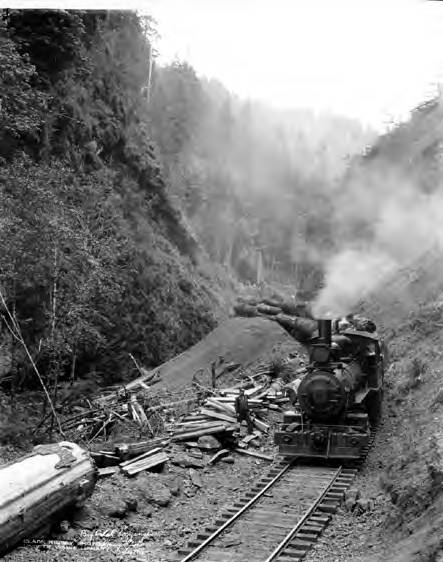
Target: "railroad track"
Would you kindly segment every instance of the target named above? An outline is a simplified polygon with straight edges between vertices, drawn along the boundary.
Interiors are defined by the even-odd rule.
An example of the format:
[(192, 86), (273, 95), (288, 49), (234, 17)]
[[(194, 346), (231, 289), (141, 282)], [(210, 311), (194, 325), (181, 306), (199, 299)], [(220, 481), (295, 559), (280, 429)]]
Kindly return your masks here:
[(325, 466), (306, 466), (282, 461), (277, 463), (230, 507), (224, 510), (213, 526), (208, 526), (184, 547), (173, 560), (184, 562), (196, 561), (201, 562), (294, 562), (302, 559), (317, 541), (337, 510), (346, 490), (351, 484), (360, 466), (364, 461), (375, 437), (374, 429), (368, 446), (363, 452), (361, 459), (346, 466), (333, 467)]

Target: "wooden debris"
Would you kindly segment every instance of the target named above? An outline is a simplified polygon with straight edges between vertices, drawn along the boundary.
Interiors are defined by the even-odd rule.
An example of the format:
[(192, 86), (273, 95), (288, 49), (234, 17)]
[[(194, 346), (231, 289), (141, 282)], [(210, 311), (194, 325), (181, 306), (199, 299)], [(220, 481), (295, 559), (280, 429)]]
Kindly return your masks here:
[(101, 478), (111, 475), (115, 474), (115, 473), (119, 472), (120, 468), (117, 466), (109, 466), (111, 467), (107, 467), (98, 469), (98, 477)]
[(230, 451), (227, 449), (223, 449), (218, 452), (210, 459), (209, 459), (207, 464), (209, 465), (213, 464), (223, 457), (224, 457), (230, 454)]
[(238, 452), (238, 453), (255, 457), (265, 460), (271, 461), (275, 460), (273, 456), (265, 455), (264, 454), (251, 451), (239, 448), (234, 448), (234, 451)]
[(162, 451), (161, 447), (157, 447), (149, 451), (138, 456), (133, 459), (120, 463), (120, 468), (125, 468), (131, 465), (135, 464), (158, 453)]
[(119, 456), (113, 455), (108, 452), (100, 451), (98, 452), (90, 452), (91, 456), (99, 467), (106, 467), (113, 466), (119, 464), (120, 460)]
[(257, 438), (261, 436), (261, 432), (257, 431), (254, 431), (253, 433), (246, 436), (240, 441), (238, 445), (239, 445), (240, 448), (244, 448), (247, 447), (248, 443)]
[(207, 417), (216, 419), (232, 423), (236, 423), (236, 418), (221, 413), (215, 412), (211, 410), (203, 408), (201, 411)]
[(264, 422), (254, 417), (252, 417), (252, 420), (255, 427), (261, 431), (266, 432), (268, 432), (270, 426)]
[(204, 429), (194, 431), (180, 434), (178, 435), (174, 435), (172, 438), (173, 441), (187, 441), (191, 438), (200, 437), (198, 436), (220, 433), (227, 430), (228, 425), (224, 424), (219, 425)]
[(130, 464), (125, 466), (121, 469), (124, 474), (130, 476), (147, 469), (152, 468), (160, 464), (164, 464), (169, 458), (167, 454), (163, 452), (158, 453), (153, 455), (135, 462), (130, 463)]
[(147, 441), (143, 441), (134, 443), (123, 443), (115, 445), (115, 452), (120, 457), (120, 461), (124, 461), (130, 458), (150, 451), (155, 448), (160, 446), (163, 447), (169, 443), (168, 439), (158, 438)]
[[(205, 423), (199, 422), (195, 424), (194, 423), (190, 424), (177, 424), (175, 434), (181, 433), (185, 433), (191, 431), (219, 426), (221, 421), (216, 420), (212, 420)], [(235, 424), (235, 419), (234, 422)]]
[(205, 403), (215, 408), (220, 411), (228, 413), (230, 415), (236, 416), (235, 408), (234, 407), (219, 401), (214, 398), (208, 398)]

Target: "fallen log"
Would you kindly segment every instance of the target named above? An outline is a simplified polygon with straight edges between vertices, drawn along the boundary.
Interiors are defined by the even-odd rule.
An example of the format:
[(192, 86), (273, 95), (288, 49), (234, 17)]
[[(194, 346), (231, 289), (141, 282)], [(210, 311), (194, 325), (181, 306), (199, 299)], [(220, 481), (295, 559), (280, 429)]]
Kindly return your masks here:
[(60, 512), (69, 507), (79, 506), (92, 493), (97, 477), (97, 469), (88, 452), (73, 443), (62, 442), (53, 444), (36, 446), (31, 453), (14, 462), (0, 466), (0, 555), (4, 553), (26, 538), (47, 532)]
[(257, 315), (257, 310), (256, 306), (247, 304), (236, 304), (232, 307), (234, 311), (237, 316), (248, 317), (253, 317)]
[(258, 312), (260, 312), (264, 314), (273, 316), (278, 314), (282, 312), (282, 308), (265, 304), (259, 304), (257, 307)]
[(209, 405), (215, 408), (220, 411), (228, 413), (230, 415), (236, 416), (235, 408), (229, 404), (224, 403), (220, 402), (214, 398), (208, 398), (204, 404)]
[[(220, 426), (220, 422), (216, 420), (215, 420), (202, 424), (201, 422), (197, 425), (181, 427), (177, 429), (174, 433), (174, 436), (184, 434), (188, 434), (192, 432), (209, 429), (218, 427)], [(235, 419), (234, 422), (235, 424)]]
[(314, 320), (307, 318), (293, 317), (283, 314), (278, 315), (271, 318), (276, 321), (292, 335), (296, 339), (299, 341), (304, 342), (308, 341), (314, 334), (317, 329), (317, 324)]
[(143, 441), (134, 443), (121, 443), (115, 445), (115, 452), (119, 457), (121, 461), (125, 461), (132, 457), (148, 452), (157, 447), (162, 446), (162, 447), (168, 444), (169, 440), (161, 438), (158, 438), (147, 441)]
[(233, 449), (238, 453), (246, 455), (251, 456), (265, 460), (272, 461), (274, 460), (274, 457), (251, 451), (245, 449), (235, 448)]
[(204, 435), (209, 435), (223, 432), (227, 430), (228, 426), (225, 424), (221, 424), (221, 425), (214, 427), (186, 433), (179, 434), (172, 437), (172, 441), (186, 441), (191, 438), (198, 437)]

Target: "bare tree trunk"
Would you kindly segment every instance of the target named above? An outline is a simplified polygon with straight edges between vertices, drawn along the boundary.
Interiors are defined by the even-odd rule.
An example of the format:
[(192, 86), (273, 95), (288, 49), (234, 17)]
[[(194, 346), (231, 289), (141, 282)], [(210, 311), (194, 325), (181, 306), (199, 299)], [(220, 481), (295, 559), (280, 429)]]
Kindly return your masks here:
[[(58, 251), (56, 245), (54, 248), (54, 271), (51, 314), (51, 340), (52, 344), (51, 359), (51, 373), (53, 380), (52, 400), (55, 406), (57, 403), (58, 372), (59, 368), (55, 346), (55, 330), (56, 318), (57, 300), (58, 262)], [(50, 431), (50, 435), (52, 435), (54, 422), (54, 415), (51, 416)]]
[(34, 371), (38, 378), (51, 409), (59, 428), (60, 434), (64, 437), (65, 435), (63, 431), (58, 417), (55, 411), (54, 405), (51, 399), (50, 395), (41, 375), (29, 350), (25, 342), (19, 325), (16, 319), (12, 314), (8, 307), (1, 289), (0, 290), (0, 300), (8, 318), (8, 321), (5, 316), (3, 317), (11, 334), (22, 346), (31, 364)]
[(75, 376), (76, 358), (76, 352), (74, 349), (71, 366), (70, 383), (71, 387), (74, 384), (75, 380)]

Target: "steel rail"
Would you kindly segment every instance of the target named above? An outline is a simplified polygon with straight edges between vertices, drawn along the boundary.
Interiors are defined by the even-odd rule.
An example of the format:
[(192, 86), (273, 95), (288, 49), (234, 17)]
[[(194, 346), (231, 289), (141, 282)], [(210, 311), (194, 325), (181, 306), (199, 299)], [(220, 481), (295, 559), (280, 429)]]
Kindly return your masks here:
[(276, 476), (245, 505), (212, 534), (182, 560), (181, 562), (187, 562), (196, 556), (210, 543), (217, 537), (228, 527), (233, 523), (246, 511), (259, 499), (262, 497), (265, 492), (275, 484), (292, 465), (292, 463), (288, 463)]
[(300, 528), (305, 524), (307, 520), (318, 507), (334, 484), (337, 479), (340, 475), (343, 469), (344, 468), (340, 466), (335, 473), (327, 487), (322, 491), (318, 497), (306, 511), (298, 522), (281, 542), (268, 557), (264, 562), (272, 562), (278, 557), (289, 543)]

